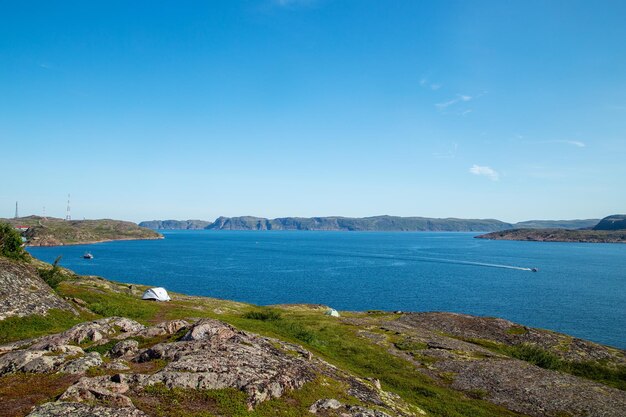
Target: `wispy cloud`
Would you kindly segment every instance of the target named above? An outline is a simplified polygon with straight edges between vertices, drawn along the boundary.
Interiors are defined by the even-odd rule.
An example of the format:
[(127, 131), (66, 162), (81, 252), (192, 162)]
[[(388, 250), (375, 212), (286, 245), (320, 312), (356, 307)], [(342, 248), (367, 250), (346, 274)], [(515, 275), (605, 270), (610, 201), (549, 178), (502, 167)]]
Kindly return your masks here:
[(441, 103), (436, 103), (436, 107), (440, 109), (445, 109), (448, 107), (458, 103), (471, 101), (474, 97), (467, 95), (458, 94), (457, 97)]
[(421, 87), (427, 88), (434, 91), (438, 90), (443, 86), (439, 83), (432, 82), (426, 77), (422, 77), (419, 82)]
[(562, 143), (582, 148), (586, 147), (586, 145), (584, 142), (575, 140), (558, 140), (553, 142), (558, 143)]
[(484, 176), (488, 178), (493, 181), (498, 181), (500, 176), (498, 172), (488, 166), (480, 166), (475, 164), (468, 170), (471, 174), (479, 176)]

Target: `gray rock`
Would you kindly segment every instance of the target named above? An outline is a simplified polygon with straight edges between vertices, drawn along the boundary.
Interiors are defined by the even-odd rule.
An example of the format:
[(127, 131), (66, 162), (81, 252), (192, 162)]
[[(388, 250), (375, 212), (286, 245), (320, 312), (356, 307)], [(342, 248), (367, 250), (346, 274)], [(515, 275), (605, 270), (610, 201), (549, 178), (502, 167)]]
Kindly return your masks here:
[(70, 361), (60, 368), (60, 372), (68, 373), (73, 374), (79, 374), (87, 371), (89, 368), (102, 365), (103, 361), (99, 353), (97, 352), (89, 352), (83, 356), (76, 359)]
[(157, 344), (139, 355), (136, 361), (143, 362), (155, 359), (163, 359), (169, 361), (168, 365), (162, 370), (148, 377), (144, 384), (162, 383), (169, 387), (205, 389), (237, 388), (247, 393), (250, 407), (271, 398), (280, 397), (285, 391), (298, 388), (313, 379), (315, 375), (311, 364), (303, 357), (291, 355), (275, 347), (269, 339), (239, 331), (231, 326), (215, 320), (206, 319), (200, 321), (192, 327), (183, 340), (178, 342)]
[(77, 313), (68, 303), (59, 297), (39, 276), (35, 267), (27, 263), (11, 261), (0, 256), (0, 320), (10, 317), (21, 317), (31, 315), (46, 315), (50, 309), (59, 309)]
[(172, 320), (160, 323), (154, 326), (151, 326), (139, 332), (138, 336), (149, 338), (168, 335), (176, 333), (180, 330), (189, 326), (190, 325), (187, 321), (183, 320)]
[(118, 358), (124, 356), (131, 356), (137, 353), (139, 344), (136, 340), (129, 339), (118, 342), (114, 347), (110, 350), (110, 356), (113, 358)]
[(200, 321), (195, 325), (191, 329), (181, 340), (186, 341), (209, 340), (213, 339), (222, 340), (228, 340), (236, 334), (235, 330), (230, 326), (216, 320), (210, 319), (205, 319)]
[(130, 367), (123, 361), (119, 359), (114, 360), (109, 362), (105, 362), (102, 366), (102, 368), (115, 371), (125, 371), (130, 370)]
[(27, 417), (113, 417), (148, 417), (146, 414), (139, 410), (132, 408), (117, 408), (94, 405), (89, 405), (81, 403), (55, 402), (49, 402), (41, 405), (35, 408)]
[(25, 366), (29, 363), (44, 356), (49, 352), (42, 350), (20, 350), (16, 351), (12, 351), (0, 356), (0, 375), (22, 371)]
[(118, 338), (127, 337), (135, 334), (146, 327), (133, 320), (117, 317), (110, 317), (89, 322), (81, 323), (61, 333), (42, 337), (33, 340), (30, 349), (53, 350), (58, 346), (63, 345), (78, 344), (89, 341), (105, 343), (106, 340), (113, 337)]
[(335, 399), (321, 399), (312, 404), (308, 411), (312, 413), (316, 414), (319, 410), (336, 409), (343, 407), (342, 403)]
[(63, 401), (76, 402), (89, 402), (100, 401), (109, 405), (113, 405), (117, 407), (134, 407), (132, 401), (128, 397), (123, 394), (129, 391), (129, 385), (114, 378), (107, 376), (90, 378), (82, 377), (78, 382), (67, 389), (59, 399)]

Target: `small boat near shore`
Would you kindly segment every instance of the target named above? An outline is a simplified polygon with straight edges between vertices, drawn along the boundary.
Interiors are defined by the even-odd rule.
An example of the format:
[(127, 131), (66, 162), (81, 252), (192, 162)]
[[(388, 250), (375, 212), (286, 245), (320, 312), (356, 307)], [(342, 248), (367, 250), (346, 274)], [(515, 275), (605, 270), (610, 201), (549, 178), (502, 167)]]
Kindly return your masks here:
[(90, 252), (86, 252), (83, 256), (84, 259), (93, 259), (94, 257)]

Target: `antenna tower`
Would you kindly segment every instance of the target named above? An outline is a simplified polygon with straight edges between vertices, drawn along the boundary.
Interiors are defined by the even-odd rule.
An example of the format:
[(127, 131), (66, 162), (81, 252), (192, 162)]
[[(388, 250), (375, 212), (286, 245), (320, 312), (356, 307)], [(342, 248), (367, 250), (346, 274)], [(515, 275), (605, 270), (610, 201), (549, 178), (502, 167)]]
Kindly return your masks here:
[(68, 194), (67, 207), (66, 212), (66, 216), (65, 220), (68, 221), (72, 220), (71, 219), (70, 206), (70, 194)]
[(15, 218), (17, 219), (19, 217), (18, 212), (18, 203), (16, 200), (15, 211)]

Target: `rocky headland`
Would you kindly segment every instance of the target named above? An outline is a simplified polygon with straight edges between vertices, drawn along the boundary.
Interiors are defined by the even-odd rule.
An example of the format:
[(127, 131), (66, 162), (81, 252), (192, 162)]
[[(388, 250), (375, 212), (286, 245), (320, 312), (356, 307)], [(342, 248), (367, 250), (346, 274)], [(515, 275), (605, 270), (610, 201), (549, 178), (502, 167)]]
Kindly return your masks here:
[(171, 303), (141, 301), (144, 286), (116, 283), (98, 277), (80, 276), (59, 267), (53, 290), (40, 277), (50, 278), (51, 266), (30, 258), (21, 261), (2, 259), (0, 263), (0, 303), (4, 308), (0, 321), (0, 416), (338, 416), (385, 417), (424, 416), (623, 416), (626, 404), (626, 352), (566, 335), (520, 325), (506, 320), (449, 313), (343, 312), (339, 318), (325, 315), (326, 307), (313, 305), (285, 305), (262, 307), (219, 299), (172, 294)]
[(592, 228), (575, 230), (571, 229), (556, 229), (552, 228), (542, 229), (517, 229), (498, 231), (476, 236), (476, 238), (496, 240), (510, 240), (527, 241), (550, 242), (567, 242), (590, 243), (626, 243), (626, 215), (613, 215), (605, 218)]
[(30, 246), (53, 246), (96, 243), (108, 241), (123, 240), (159, 239), (164, 237), (159, 233), (131, 222), (107, 219), (91, 220), (72, 220), (68, 221), (57, 218), (34, 216), (29, 216), (13, 219), (0, 219), (0, 222), (8, 223), (15, 227), (24, 226), (29, 228), (23, 232), (23, 236), (27, 239), (26, 244)]

